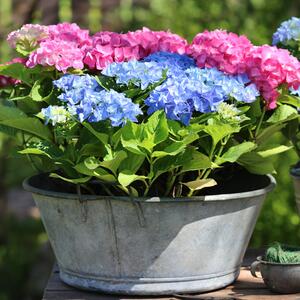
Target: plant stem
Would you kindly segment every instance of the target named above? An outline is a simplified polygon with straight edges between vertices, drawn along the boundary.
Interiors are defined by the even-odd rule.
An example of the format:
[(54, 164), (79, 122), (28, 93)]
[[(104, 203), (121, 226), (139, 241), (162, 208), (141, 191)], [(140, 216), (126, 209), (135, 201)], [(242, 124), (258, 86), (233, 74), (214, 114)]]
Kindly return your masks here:
[(262, 113), (257, 127), (255, 131), (255, 136), (256, 138), (258, 134), (264, 118), (266, 111), (266, 110), (264, 106)]
[(173, 186), (177, 176), (175, 175), (173, 171), (169, 172), (172, 174), (168, 177), (167, 185), (166, 183), (166, 189), (165, 196), (169, 196), (168, 195), (170, 192)]

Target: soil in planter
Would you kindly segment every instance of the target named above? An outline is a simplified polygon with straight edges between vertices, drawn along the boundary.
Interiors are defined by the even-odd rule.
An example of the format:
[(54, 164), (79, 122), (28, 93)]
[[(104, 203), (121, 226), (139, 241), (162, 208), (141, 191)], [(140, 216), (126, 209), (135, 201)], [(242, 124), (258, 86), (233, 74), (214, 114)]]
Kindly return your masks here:
[[(237, 193), (251, 191), (264, 188), (268, 185), (270, 181), (268, 177), (263, 175), (258, 175), (252, 174), (240, 168), (236, 168), (234, 172), (226, 172), (226, 170), (218, 172), (213, 177), (217, 181), (218, 185), (213, 187), (203, 189), (196, 195), (213, 195), (224, 194)], [(63, 181), (58, 179), (49, 177), (49, 174), (41, 174), (31, 178), (29, 183), (34, 187), (40, 189), (56, 192), (66, 193), (77, 194), (76, 185), (69, 183)], [(95, 182), (91, 182), (89, 186), (95, 195), (106, 195), (100, 185)], [(81, 188), (81, 194), (90, 194), (89, 191), (84, 188)], [(162, 196), (153, 193), (149, 196)]]

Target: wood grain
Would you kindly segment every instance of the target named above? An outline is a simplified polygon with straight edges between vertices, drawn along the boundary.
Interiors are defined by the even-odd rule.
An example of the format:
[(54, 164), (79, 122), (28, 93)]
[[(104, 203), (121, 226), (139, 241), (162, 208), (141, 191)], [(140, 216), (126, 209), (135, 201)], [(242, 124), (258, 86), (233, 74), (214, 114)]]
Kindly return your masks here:
[(252, 277), (249, 270), (249, 266), (255, 259), (255, 258), (263, 253), (263, 249), (249, 249), (245, 256), (239, 277), (235, 283), (223, 289), (208, 293), (188, 295), (177, 295), (162, 297), (134, 297), (110, 295), (95, 293), (81, 291), (68, 286), (61, 282), (59, 278), (59, 272), (57, 266), (55, 265), (44, 292), (43, 300), (119, 300), (124, 299), (128, 300), (132, 299), (155, 300), (176, 300), (180, 299), (185, 300), (219, 300), (223, 299), (227, 300), (231, 299), (242, 300), (267, 300), (271, 299), (284, 300), (300, 300), (300, 294), (288, 294), (290, 295), (275, 294), (268, 290), (261, 279)]

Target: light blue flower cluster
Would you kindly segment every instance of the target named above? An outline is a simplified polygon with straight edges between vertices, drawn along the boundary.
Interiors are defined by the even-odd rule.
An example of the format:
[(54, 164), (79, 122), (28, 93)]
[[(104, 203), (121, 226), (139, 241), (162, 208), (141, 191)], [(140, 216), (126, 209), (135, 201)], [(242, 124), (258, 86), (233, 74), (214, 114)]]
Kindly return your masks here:
[(158, 110), (163, 109), (169, 119), (179, 120), (186, 125), (189, 124), (191, 116), (194, 111), (205, 113), (216, 111), (219, 104), (231, 98), (236, 101), (249, 103), (254, 101), (259, 94), (258, 90), (254, 84), (250, 84), (246, 75), (239, 75), (237, 76), (227, 75), (213, 68), (209, 69), (201, 69), (196, 67), (192, 67), (180, 73), (178, 71), (176, 76), (169, 76), (167, 80), (159, 86), (155, 88), (144, 102), (148, 107), (148, 115)]
[(179, 70), (185, 70), (191, 67), (195, 67), (196, 65), (195, 60), (192, 58), (186, 55), (181, 55), (176, 53), (164, 52), (157, 52), (148, 56), (143, 60), (146, 62), (155, 62), (159, 64), (163, 69), (168, 69), (168, 72), (175, 72)]
[(128, 120), (135, 122), (137, 121), (137, 115), (141, 114), (142, 112), (138, 105), (133, 103), (132, 101), (123, 94), (112, 90), (108, 91), (101, 88), (94, 77), (87, 75), (82, 76), (76, 75), (65, 75), (58, 80), (54, 81), (54, 85), (62, 90), (63, 92), (59, 97), (66, 105), (69, 113), (79, 119), (80, 122), (86, 121), (91, 122), (98, 122), (104, 120), (110, 120), (113, 127), (114, 126), (119, 126), (124, 124)]
[(282, 23), (281, 24), (277, 30), (273, 35), (272, 45), (276, 45), (279, 43), (286, 45), (288, 41), (292, 40), (299, 41), (300, 39), (300, 18), (292, 17), (292, 18)]
[(147, 88), (151, 84), (157, 83), (162, 79), (163, 75), (163, 69), (157, 63), (153, 62), (141, 62), (134, 60), (128, 62), (116, 63), (112, 63), (107, 66), (101, 73), (105, 75), (111, 77), (115, 77), (118, 84), (123, 84), (128, 85), (130, 82), (143, 90)]

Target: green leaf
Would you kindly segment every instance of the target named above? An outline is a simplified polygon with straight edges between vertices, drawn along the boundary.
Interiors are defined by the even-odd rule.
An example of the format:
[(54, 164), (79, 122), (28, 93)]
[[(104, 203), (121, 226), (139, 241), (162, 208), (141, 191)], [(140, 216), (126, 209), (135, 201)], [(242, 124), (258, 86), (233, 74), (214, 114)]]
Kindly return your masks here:
[(133, 152), (129, 152), (128, 151), (127, 156), (121, 163), (119, 167), (119, 168), (120, 171), (125, 170), (130, 170), (133, 172), (131, 173), (136, 173), (138, 170), (142, 165), (145, 160), (145, 156), (132, 153)]
[(234, 133), (239, 132), (240, 128), (238, 125), (233, 125), (225, 123), (223, 123), (213, 122), (205, 127), (204, 130), (206, 133), (210, 135), (213, 141), (214, 146), (224, 138)]
[(121, 142), (124, 148), (133, 153), (141, 155), (146, 155), (146, 153), (140, 147), (142, 139), (141, 132), (141, 126), (129, 121), (126, 124), (122, 129)]
[(182, 183), (182, 184), (186, 186), (192, 191), (200, 190), (201, 189), (214, 186), (218, 184), (217, 183), (214, 179), (210, 178), (206, 178), (208, 179), (201, 179), (193, 181)]
[(237, 162), (244, 167), (251, 173), (262, 175), (273, 173), (275, 172), (275, 171), (272, 160), (268, 159), (269, 158), (264, 158), (257, 153), (255, 152), (251, 152), (243, 155), (239, 158)]
[(280, 131), (280, 130), (286, 126), (286, 123), (276, 123), (271, 125), (270, 125), (261, 131), (261, 133), (257, 136), (256, 140), (257, 144), (262, 144), (264, 143), (272, 137), (275, 133)]
[(34, 80), (31, 75), (36, 75), (41, 73), (41, 68), (42, 67), (38, 66), (34, 68), (28, 68), (22, 64), (20, 63), (13, 63), (15, 64), (1, 65), (0, 68), (0, 75), (3, 75), (11, 77), (15, 79), (19, 79), (20, 80), (28, 85), (31, 85), (34, 81)]
[(170, 156), (174, 156), (181, 152), (185, 150), (186, 144), (182, 142), (173, 142), (173, 143), (169, 145), (164, 149), (161, 151), (155, 151), (152, 153), (152, 157), (157, 157)]
[(45, 140), (50, 141), (52, 140), (52, 134), (48, 127), (46, 126), (37, 119), (35, 118), (21, 118), (17, 119), (18, 118), (14, 119), (0, 120), (0, 124), (14, 128), (18, 129), (20, 130), (34, 135)]
[(101, 143), (106, 144), (108, 143), (109, 136), (105, 133), (103, 133), (99, 132), (92, 127), (93, 126), (86, 122), (82, 123), (82, 125), (92, 133)]
[(164, 141), (168, 138), (168, 131), (169, 133), (167, 120), (164, 111), (157, 111), (151, 115), (148, 120), (144, 127), (145, 127), (146, 132), (150, 133), (151, 140), (153, 140), (154, 145), (156, 145)]
[(127, 155), (127, 154), (125, 151), (121, 150), (113, 153), (112, 157), (104, 157), (104, 159), (99, 165), (105, 168), (110, 170), (112, 173), (116, 174), (119, 167), (123, 160), (126, 159)]
[(226, 162), (230, 162), (232, 163), (238, 160), (238, 158), (242, 155), (255, 149), (257, 146), (255, 143), (251, 142), (243, 142), (243, 143), (230, 147), (222, 156), (217, 158), (215, 162), (216, 164), (220, 165)]
[(283, 122), (294, 119), (299, 117), (296, 109), (288, 105), (281, 105), (276, 109), (272, 115), (267, 121), (269, 123), (278, 123)]
[(146, 176), (136, 175), (137, 174), (132, 174), (132, 172), (128, 170), (124, 170), (124, 171), (119, 173), (118, 178), (119, 183), (124, 187), (130, 186), (129, 185), (133, 182), (139, 180), (143, 180), (147, 178)]
[(84, 175), (95, 177), (103, 181), (110, 183), (114, 183), (116, 182), (116, 178), (106, 170), (103, 168), (99, 167), (95, 169), (91, 169), (87, 168), (84, 162), (77, 164), (74, 168), (76, 171)]
[(17, 108), (17, 107), (1, 105), (0, 103), (0, 121), (12, 119), (22, 118), (26, 118), (27, 116), (24, 112)]
[(41, 79), (36, 81), (31, 89), (30, 96), (33, 101), (43, 102), (42, 101), (48, 102), (52, 95), (54, 88), (53, 90), (52, 80), (49, 78), (45, 78), (47, 79)]
[(181, 172), (194, 171), (211, 168), (210, 167), (212, 166), (212, 162), (210, 161), (209, 157), (200, 152), (193, 150), (192, 152), (188, 153), (187, 154), (187, 159), (183, 166), (181, 170)]
[(52, 159), (61, 159), (64, 153), (57, 147), (51, 143), (50, 143), (46, 141), (41, 141), (37, 143), (30, 143), (26, 149), (19, 151), (20, 154), (42, 155), (46, 156)]
[(94, 170), (100, 166), (100, 162), (97, 158), (93, 157), (89, 157), (84, 160), (84, 165), (90, 170)]
[(279, 97), (277, 101), (277, 102), (291, 105), (297, 108), (300, 108), (300, 99), (299, 97), (287, 94), (284, 95)]
[(293, 148), (292, 146), (278, 145), (269, 145), (266, 147), (261, 147), (257, 152), (260, 156), (264, 158), (275, 155), (285, 152)]
[(91, 177), (87, 176), (85, 177), (77, 178), (71, 179), (73, 178), (67, 178), (59, 175), (55, 173), (51, 173), (50, 176), (50, 177), (55, 178), (57, 178), (65, 181), (71, 183), (76, 184), (80, 184), (88, 182), (90, 179), (91, 181)]

